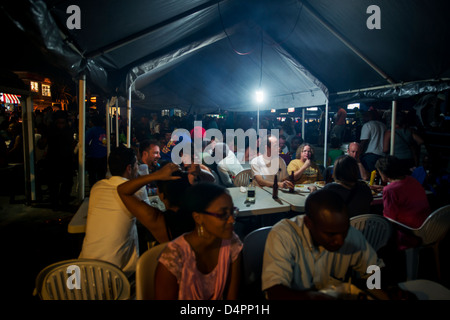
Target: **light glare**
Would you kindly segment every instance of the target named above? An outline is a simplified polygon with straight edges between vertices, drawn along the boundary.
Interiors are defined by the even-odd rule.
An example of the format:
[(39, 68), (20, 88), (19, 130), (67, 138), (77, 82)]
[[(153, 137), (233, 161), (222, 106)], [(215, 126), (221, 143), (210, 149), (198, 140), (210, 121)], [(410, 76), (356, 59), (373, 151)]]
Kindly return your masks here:
[(258, 103), (262, 103), (264, 100), (264, 92), (261, 90), (257, 90), (256, 93), (256, 102)]

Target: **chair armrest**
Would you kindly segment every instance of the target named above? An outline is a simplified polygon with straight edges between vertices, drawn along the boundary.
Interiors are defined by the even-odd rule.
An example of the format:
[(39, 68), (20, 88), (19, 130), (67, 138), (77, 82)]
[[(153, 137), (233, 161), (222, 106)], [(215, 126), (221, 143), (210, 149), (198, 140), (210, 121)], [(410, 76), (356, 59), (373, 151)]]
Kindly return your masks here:
[(409, 233), (415, 235), (418, 230), (419, 229), (413, 228), (412, 228), (397, 221), (388, 217), (384, 217), (393, 224), (396, 228), (401, 230), (407, 233)]

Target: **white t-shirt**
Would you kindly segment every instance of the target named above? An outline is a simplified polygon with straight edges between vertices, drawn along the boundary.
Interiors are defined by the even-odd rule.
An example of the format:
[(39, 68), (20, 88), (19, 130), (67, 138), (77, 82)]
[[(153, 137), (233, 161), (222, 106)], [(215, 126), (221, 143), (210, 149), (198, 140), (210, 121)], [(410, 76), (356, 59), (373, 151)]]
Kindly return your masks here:
[(229, 151), (227, 157), (226, 157), (220, 161), (217, 165), (218, 173), (224, 185), (228, 187), (233, 186), (233, 183), (230, 177), (231, 176), (236, 176), (239, 172), (243, 170), (243, 168), (239, 161), (236, 157), (234, 153), (231, 151)]
[(383, 155), (383, 144), (384, 134), (387, 128), (385, 124), (379, 121), (372, 120), (365, 123), (362, 127), (361, 131), (360, 140), (368, 140), (368, 145), (365, 153), (373, 153), (379, 155)]
[(119, 176), (112, 176), (111, 178), (98, 181), (92, 188), (90, 194), (85, 236), (81, 252), (79, 258), (98, 259), (113, 263), (128, 275), (135, 273), (137, 261), (139, 255), (138, 236), (136, 224), (136, 218), (130, 213), (121, 200), (117, 191), (117, 186), (128, 180)]
[(286, 165), (284, 160), (280, 157), (277, 158), (278, 162), (279, 162), (278, 166), (275, 165), (275, 161), (267, 158), (262, 155), (260, 155), (255, 158), (251, 160), (251, 168), (254, 176), (259, 175), (266, 181), (273, 182), (275, 174), (280, 167), (281, 171), (278, 174), (278, 182), (282, 181), (288, 177)]

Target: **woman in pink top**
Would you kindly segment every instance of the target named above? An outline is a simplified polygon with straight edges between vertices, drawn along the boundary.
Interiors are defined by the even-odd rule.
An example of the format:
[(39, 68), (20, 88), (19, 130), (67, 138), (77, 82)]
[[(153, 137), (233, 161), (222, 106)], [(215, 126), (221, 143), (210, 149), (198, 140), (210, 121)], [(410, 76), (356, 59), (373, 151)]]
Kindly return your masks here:
[(240, 279), (240, 266), (242, 243), (233, 230), (237, 211), (226, 188), (213, 183), (199, 183), (189, 188), (185, 195), (185, 201), (186, 209), (191, 211), (196, 224), (195, 230), (184, 234), (169, 243), (160, 256), (155, 278), (155, 295), (156, 299), (202, 300), (237, 299)]
[[(418, 181), (405, 172), (405, 168), (397, 158), (393, 156), (388, 156), (377, 160), (376, 167), (384, 183), (390, 183), (383, 188), (383, 215), (410, 227), (415, 228), (419, 228), (431, 212), (428, 200), (424, 189)], [(398, 249), (405, 249), (418, 245), (418, 238), (408, 235), (398, 230), (397, 235)]]

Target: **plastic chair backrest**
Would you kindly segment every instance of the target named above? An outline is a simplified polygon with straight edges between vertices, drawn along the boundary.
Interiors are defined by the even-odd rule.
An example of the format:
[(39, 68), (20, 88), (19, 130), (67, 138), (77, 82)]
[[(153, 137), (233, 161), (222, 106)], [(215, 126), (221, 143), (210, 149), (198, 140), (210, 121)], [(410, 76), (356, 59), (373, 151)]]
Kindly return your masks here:
[(247, 169), (240, 171), (235, 177), (233, 180), (233, 184), (237, 187), (246, 186), (248, 186), (250, 177), (253, 177), (252, 170), (250, 169)]
[(362, 214), (350, 218), (350, 225), (362, 232), (368, 242), (373, 248), (376, 251), (386, 245), (392, 233), (392, 227), (390, 223), (387, 219), (382, 216), (374, 214)]
[(130, 296), (130, 284), (127, 277), (120, 268), (108, 262), (94, 259), (72, 259), (55, 263), (44, 268), (38, 275), (36, 279), (36, 287), (33, 295), (38, 295), (43, 300), (127, 300)]
[(271, 230), (272, 226), (267, 226), (255, 230), (251, 232), (244, 238), (243, 245), (243, 256), (244, 276), (244, 280), (247, 285), (250, 285), (261, 281), (262, 268), (263, 258), (266, 240), (268, 235)]
[(164, 249), (168, 243), (163, 243), (149, 249), (141, 255), (137, 262), (136, 275), (136, 300), (154, 300), (154, 282), (155, 274), (159, 256)]
[(432, 244), (439, 241), (443, 239), (450, 227), (450, 205), (447, 205), (437, 209), (429, 215), (420, 228), (414, 230), (413, 233), (422, 239), (422, 244), (427, 245)]

